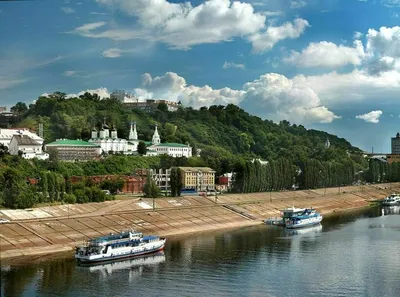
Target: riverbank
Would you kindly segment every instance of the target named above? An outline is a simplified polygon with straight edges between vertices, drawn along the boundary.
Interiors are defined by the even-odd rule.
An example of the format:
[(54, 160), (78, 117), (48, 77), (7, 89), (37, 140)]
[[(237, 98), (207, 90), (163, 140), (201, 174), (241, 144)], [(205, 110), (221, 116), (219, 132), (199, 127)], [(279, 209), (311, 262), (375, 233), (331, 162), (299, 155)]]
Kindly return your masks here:
[(303, 191), (241, 194), (227, 194), (216, 197), (193, 197), (149, 199), (137, 198), (96, 203), (41, 207), (30, 210), (0, 210), (0, 217), (9, 219), (10, 223), (0, 224), (0, 259), (71, 251), (75, 245), (80, 244), (86, 239), (110, 233), (120, 232), (131, 227), (146, 234), (156, 234), (167, 236), (230, 228), (236, 228), (260, 224), (263, 219), (279, 215), (279, 210), (293, 205), (299, 207), (314, 207), (323, 214), (327, 214), (366, 207), (372, 202), (378, 199), (382, 199), (394, 191), (400, 192), (400, 183), (320, 189)]

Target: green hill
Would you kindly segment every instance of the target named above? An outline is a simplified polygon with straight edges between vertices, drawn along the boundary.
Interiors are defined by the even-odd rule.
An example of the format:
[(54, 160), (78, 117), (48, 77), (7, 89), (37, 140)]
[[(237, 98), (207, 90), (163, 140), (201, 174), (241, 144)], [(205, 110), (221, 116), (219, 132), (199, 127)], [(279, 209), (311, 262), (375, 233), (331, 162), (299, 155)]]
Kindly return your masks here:
[[(80, 139), (89, 139), (92, 128), (100, 126), (105, 117), (107, 123), (117, 128), (119, 137), (127, 139), (129, 131), (129, 124), (132, 120), (137, 122), (139, 139), (147, 141), (151, 139), (154, 129), (154, 124), (158, 124), (162, 142), (170, 142), (189, 143), (193, 146), (202, 149), (202, 158), (217, 158), (229, 155), (240, 156), (247, 159), (254, 158), (268, 159), (289, 158), (298, 162), (304, 162), (309, 159), (316, 159), (322, 161), (341, 161), (349, 158), (349, 154), (360, 168), (367, 167), (360, 155), (361, 150), (353, 146), (344, 139), (321, 131), (305, 129), (302, 125), (291, 124), (287, 121), (283, 121), (278, 124), (268, 120), (263, 120), (258, 117), (250, 115), (240, 108), (234, 105), (205, 107), (195, 110), (189, 107), (180, 109), (176, 112), (165, 111), (165, 107), (161, 106), (154, 112), (150, 113), (126, 108), (122, 103), (114, 99), (99, 100), (97, 96), (93, 96), (87, 93), (79, 98), (65, 99), (64, 93), (56, 93), (49, 97), (41, 97), (25, 111), (20, 112), (20, 121), (13, 125), (20, 127), (28, 127), (36, 130), (39, 123), (44, 123), (44, 136), (47, 143), (59, 138)], [(328, 137), (332, 147), (325, 149), (324, 144)]]

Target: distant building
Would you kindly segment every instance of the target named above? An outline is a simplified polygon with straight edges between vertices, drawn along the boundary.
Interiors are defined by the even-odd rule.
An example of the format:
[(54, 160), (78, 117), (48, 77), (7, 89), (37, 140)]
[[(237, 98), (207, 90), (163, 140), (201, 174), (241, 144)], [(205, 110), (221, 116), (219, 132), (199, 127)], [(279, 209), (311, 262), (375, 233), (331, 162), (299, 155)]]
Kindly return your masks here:
[(232, 179), (233, 173), (227, 173), (218, 177), (216, 186), (216, 190), (223, 192), (227, 191), (231, 188), (232, 184)]
[(68, 161), (83, 161), (92, 160), (100, 156), (101, 150), (100, 146), (96, 144), (80, 140), (60, 139), (56, 141), (46, 145), (46, 149), (47, 151), (51, 150), (55, 150), (57, 152), (59, 160)]
[[(118, 138), (118, 134), (115, 126), (110, 132), (109, 126), (104, 123), (100, 131), (98, 131), (94, 128), (92, 131), (91, 136), (90, 143), (97, 145), (101, 147), (102, 152), (107, 153), (111, 152), (116, 153), (128, 154), (128, 142), (126, 139)], [(131, 151), (132, 149), (134, 147), (131, 147)]]
[(151, 144), (147, 147), (147, 151), (146, 155), (149, 156), (161, 155), (166, 154), (173, 157), (188, 157), (186, 158), (192, 157), (192, 147), (189, 145), (177, 143), (161, 143), (161, 139), (159, 134), (158, 131), (157, 125), (156, 124)]
[(395, 138), (394, 136), (391, 141), (391, 154), (400, 154), (400, 133), (397, 133)]
[(206, 191), (215, 190), (215, 171), (208, 167), (179, 167), (182, 173), (182, 180), (183, 190), (195, 190), (199, 192)]
[(139, 99), (135, 98), (129, 98), (129, 100), (124, 100), (124, 105), (129, 108), (134, 109), (138, 109), (142, 110), (146, 112), (150, 112), (155, 111), (160, 103), (163, 103), (167, 105), (168, 109), (168, 111), (177, 111), (180, 106), (181, 106), (180, 102), (179, 102), (164, 100), (147, 99), (146, 101), (139, 101)]
[(396, 162), (400, 162), (400, 154), (389, 154), (391, 155), (387, 155), (386, 158), (388, 163), (391, 164)]
[(148, 173), (150, 173), (152, 178), (160, 189), (162, 191), (171, 191), (170, 180), (171, 169), (164, 169), (166, 170), (160, 169), (159, 170), (153, 169), (140, 169), (135, 171), (135, 173), (137, 177), (144, 179), (146, 179)]
[(42, 144), (41, 144), (32, 138), (27, 135), (22, 134), (20, 135), (13, 135), (13, 136), (9, 145), (9, 153), (12, 155), (19, 155), (20, 152), (23, 158), (28, 159), (38, 158), (43, 160), (48, 159), (49, 155), (47, 153), (43, 153), (42, 148)]
[(4, 144), (8, 148), (14, 135), (25, 135), (29, 137), (41, 145), (43, 145), (44, 139), (40, 137), (36, 134), (25, 128), (11, 129), (1, 129), (0, 127), (0, 144)]
[(0, 113), (3, 112), (7, 111), (7, 107), (1, 107), (0, 105)]

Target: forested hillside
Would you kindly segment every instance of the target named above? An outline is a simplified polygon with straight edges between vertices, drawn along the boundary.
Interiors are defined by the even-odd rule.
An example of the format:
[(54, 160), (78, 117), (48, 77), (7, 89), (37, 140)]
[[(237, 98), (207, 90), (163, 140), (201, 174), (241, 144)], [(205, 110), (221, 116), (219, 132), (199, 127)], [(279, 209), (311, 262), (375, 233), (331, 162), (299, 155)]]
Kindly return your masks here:
[[(144, 140), (151, 140), (155, 123), (158, 123), (162, 142), (172, 142), (189, 143), (193, 146), (202, 149), (202, 157), (217, 157), (229, 154), (240, 155), (245, 158), (277, 159), (281, 157), (288, 158), (297, 162), (304, 162), (309, 159), (316, 159), (322, 161), (339, 161), (348, 160), (349, 153), (359, 168), (368, 166), (360, 156), (361, 151), (342, 138), (320, 131), (306, 129), (300, 125), (291, 124), (287, 121), (283, 121), (278, 124), (250, 115), (235, 105), (203, 107), (199, 110), (195, 110), (189, 107), (181, 108), (176, 112), (168, 112), (165, 106), (160, 105), (158, 110), (150, 114), (137, 110), (130, 110), (117, 100), (113, 99), (100, 100), (97, 96), (87, 93), (77, 98), (65, 99), (65, 93), (55, 93), (48, 97), (41, 97), (27, 108), (16, 108), (20, 113), (20, 121), (13, 126), (37, 129), (39, 122), (44, 124), (44, 134), (46, 142), (51, 142), (58, 138), (81, 139), (88, 140), (92, 127), (99, 127), (105, 117), (108, 124), (113, 125), (118, 129), (119, 137), (128, 138), (130, 121), (137, 121), (139, 139)], [(324, 144), (328, 137), (331, 144), (330, 149), (325, 149)]]

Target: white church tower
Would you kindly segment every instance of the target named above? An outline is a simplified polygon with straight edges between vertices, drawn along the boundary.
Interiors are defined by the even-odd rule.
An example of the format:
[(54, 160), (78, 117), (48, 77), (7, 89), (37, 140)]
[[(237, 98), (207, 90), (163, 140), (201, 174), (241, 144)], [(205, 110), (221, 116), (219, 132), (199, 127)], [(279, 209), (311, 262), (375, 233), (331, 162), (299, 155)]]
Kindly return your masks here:
[(136, 126), (136, 122), (131, 123), (130, 127), (129, 140), (138, 140), (137, 130)]
[(160, 137), (158, 132), (157, 125), (156, 123), (155, 128), (154, 134), (152, 138), (152, 143), (153, 145), (157, 145), (161, 143)]
[(329, 148), (330, 147), (330, 143), (329, 138), (327, 138), (325, 144), (325, 148)]

